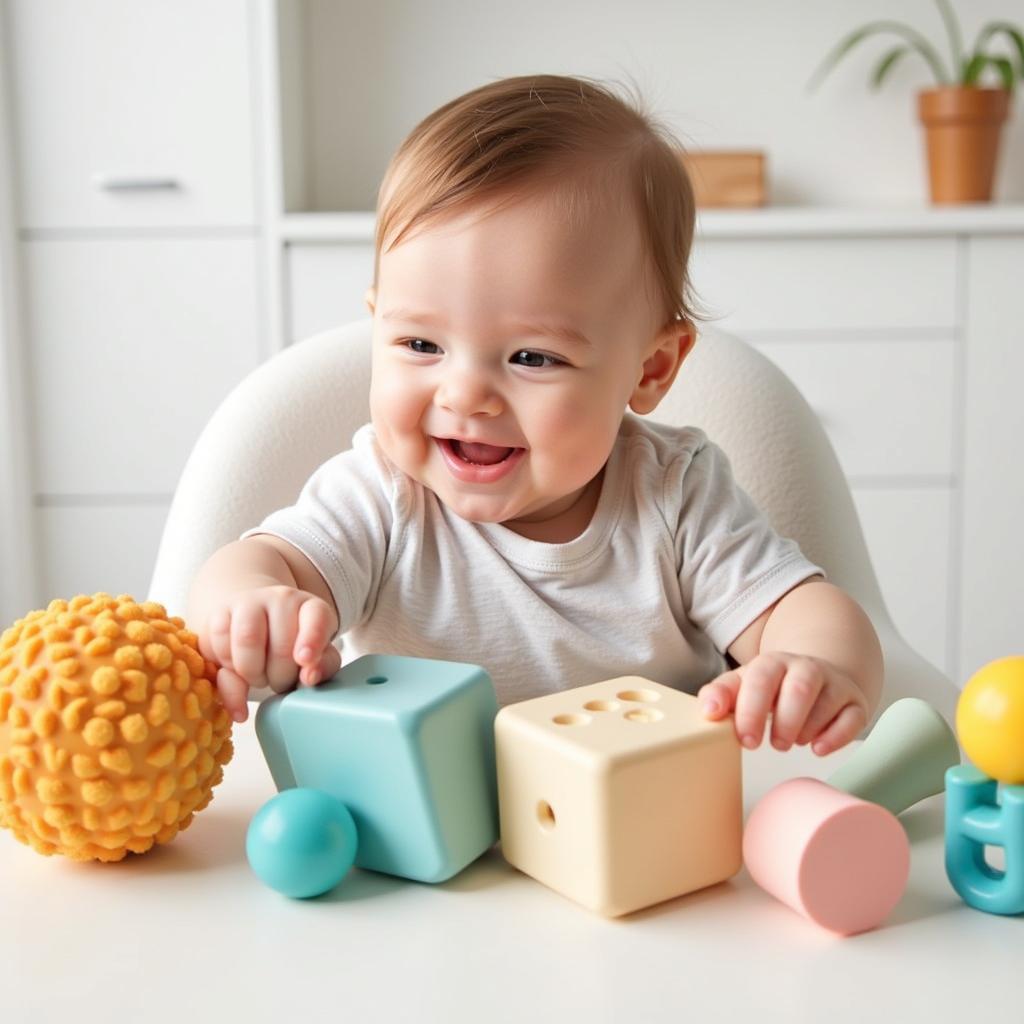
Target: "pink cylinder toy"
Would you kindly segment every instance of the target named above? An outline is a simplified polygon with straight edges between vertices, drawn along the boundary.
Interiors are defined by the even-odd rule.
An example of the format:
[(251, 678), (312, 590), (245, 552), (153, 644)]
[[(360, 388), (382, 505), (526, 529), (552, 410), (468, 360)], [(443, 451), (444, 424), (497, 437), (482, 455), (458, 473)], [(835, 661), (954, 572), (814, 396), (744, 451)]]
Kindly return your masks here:
[(826, 929), (849, 936), (878, 926), (900, 900), (909, 875), (910, 859), (909, 840), (895, 816), (883, 807), (852, 796), (815, 778), (794, 778), (775, 787), (752, 809), (742, 838), (744, 863), (755, 882), (775, 897)]

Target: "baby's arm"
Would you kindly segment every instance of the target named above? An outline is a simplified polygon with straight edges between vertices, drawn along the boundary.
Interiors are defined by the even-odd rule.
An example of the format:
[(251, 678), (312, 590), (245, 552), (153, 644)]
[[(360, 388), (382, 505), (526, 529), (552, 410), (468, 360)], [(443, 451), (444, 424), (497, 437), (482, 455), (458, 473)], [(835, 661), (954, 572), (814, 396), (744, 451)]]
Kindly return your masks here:
[(877, 636), (864, 610), (841, 589), (816, 575), (793, 588), (753, 622), (727, 649), (740, 667), (724, 673), (701, 688), (698, 694), (707, 717), (719, 719), (735, 708), (736, 734), (749, 749), (760, 745), (767, 716), (772, 713), (771, 742), (779, 750), (810, 743), (815, 754), (824, 755), (842, 747), (865, 727), (880, 699), (883, 679), (883, 657)]
[(298, 680), (311, 686), (337, 672), (341, 657), (330, 643), (340, 623), (331, 591), (315, 566), (297, 548), (274, 536), (263, 534), (230, 543), (217, 551), (200, 569), (190, 587), (186, 615), (189, 626), (197, 633), (202, 654), (219, 665), (217, 685), (226, 706), (237, 722), (246, 719), (246, 698), (249, 688), (270, 687), (277, 691), (290, 688)]

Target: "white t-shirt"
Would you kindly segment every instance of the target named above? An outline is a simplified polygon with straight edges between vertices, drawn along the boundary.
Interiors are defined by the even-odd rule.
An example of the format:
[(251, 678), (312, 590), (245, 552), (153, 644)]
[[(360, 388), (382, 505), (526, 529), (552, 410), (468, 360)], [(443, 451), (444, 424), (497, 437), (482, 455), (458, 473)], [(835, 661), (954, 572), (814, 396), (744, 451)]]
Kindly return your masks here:
[(384, 455), (370, 423), (355, 432), (352, 448), (327, 459), (310, 477), (294, 505), (275, 512), (241, 537), (270, 532), (302, 550), (323, 576), (337, 605), (344, 663), (366, 653), (388, 653), (467, 662), (485, 667), (494, 682), (500, 705), (623, 675), (639, 675), (692, 693), (727, 667), (723, 653), (748, 624), (791, 587), (822, 569), (805, 558), (794, 541), (781, 537), (734, 480), (727, 457), (699, 428), (662, 426), (626, 413), (608, 462), (596, 511), (583, 534), (565, 543), (547, 543), (526, 538), (499, 524), (466, 522), (441, 503), (434, 493), (407, 476)]

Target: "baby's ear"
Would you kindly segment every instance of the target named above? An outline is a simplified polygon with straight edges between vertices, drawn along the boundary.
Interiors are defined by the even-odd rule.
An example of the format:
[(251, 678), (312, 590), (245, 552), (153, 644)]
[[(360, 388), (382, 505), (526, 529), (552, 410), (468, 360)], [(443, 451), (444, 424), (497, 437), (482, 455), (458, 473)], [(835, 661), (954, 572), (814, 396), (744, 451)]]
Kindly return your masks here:
[(697, 333), (691, 324), (681, 321), (673, 321), (664, 327), (655, 338), (653, 351), (648, 349), (649, 354), (642, 365), (642, 375), (631, 396), (628, 404), (633, 411), (641, 415), (651, 412), (658, 404), (671, 387), (682, 363), (692, 350)]
[(376, 290), (375, 286), (371, 285), (364, 294), (364, 300), (371, 316), (373, 316), (375, 311), (376, 297)]

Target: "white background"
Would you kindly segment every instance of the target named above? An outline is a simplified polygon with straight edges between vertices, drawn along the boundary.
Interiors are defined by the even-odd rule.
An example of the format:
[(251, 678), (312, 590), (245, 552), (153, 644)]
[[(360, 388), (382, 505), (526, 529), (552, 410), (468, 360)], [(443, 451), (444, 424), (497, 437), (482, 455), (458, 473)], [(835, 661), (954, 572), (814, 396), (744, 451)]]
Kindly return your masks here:
[[(818, 0), (641, 0), (628, 4), (611, 0), (524, 0), (500, 4), (450, 0), (381, 0), (372, 4), (308, 0), (305, 43), (308, 60), (313, 209), (373, 210), (378, 181), (394, 148), (422, 116), (468, 89), (506, 75), (551, 72), (635, 81), (651, 108), (695, 148), (760, 148), (768, 153), (772, 203), (824, 204), (918, 202), (927, 196), (922, 133), (917, 121), (916, 90), (933, 86), (927, 64), (913, 53), (903, 58), (877, 93), (869, 88), (871, 73), (880, 56), (901, 41), (893, 35), (866, 40), (853, 50), (813, 94), (804, 88), (824, 55), (848, 32), (878, 18), (906, 21), (930, 38), (948, 64), (946, 32), (933, 0)], [(996, 198), (1024, 200), (1024, 119), (1014, 112), (1004, 136), (1004, 159)], [(982, 24), (995, 19), (1024, 24), (1022, 0), (961, 0), (955, 4), (968, 46)]]

